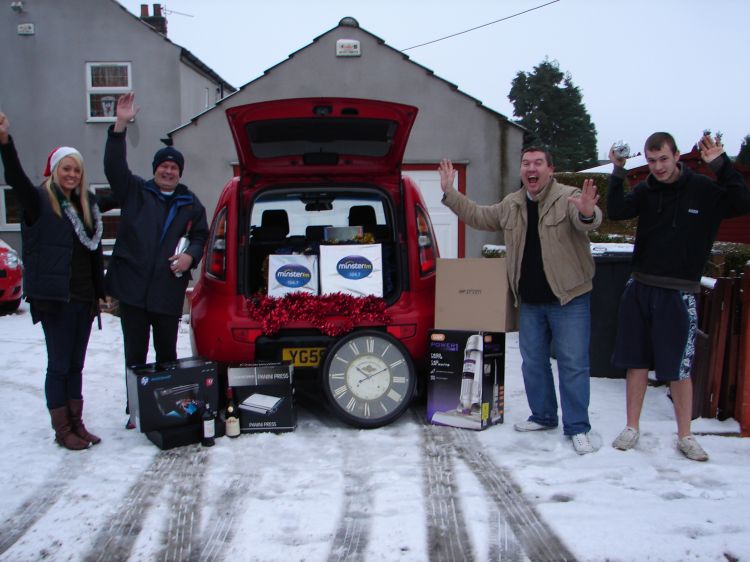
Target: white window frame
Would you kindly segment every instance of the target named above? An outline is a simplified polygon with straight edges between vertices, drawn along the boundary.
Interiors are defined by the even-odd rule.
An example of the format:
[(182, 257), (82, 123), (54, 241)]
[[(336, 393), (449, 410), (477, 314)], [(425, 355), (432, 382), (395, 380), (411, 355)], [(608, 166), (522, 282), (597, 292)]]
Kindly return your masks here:
[[(115, 99), (125, 93), (132, 91), (133, 87), (132, 72), (132, 64), (129, 62), (88, 62), (85, 64), (86, 78), (86, 109), (87, 113), (86, 122), (114, 122), (116, 118), (114, 114), (110, 116), (92, 116), (91, 97), (94, 94), (111, 94)], [(118, 87), (94, 87), (92, 84), (92, 69), (100, 66), (121, 66), (127, 68), (127, 85)]]
[[(5, 195), (4, 192), (0, 198), (0, 232), (19, 232), (21, 229), (21, 222), (8, 222), (6, 209), (5, 206)], [(9, 191), (12, 189), (10, 185), (0, 185), (0, 190)]]

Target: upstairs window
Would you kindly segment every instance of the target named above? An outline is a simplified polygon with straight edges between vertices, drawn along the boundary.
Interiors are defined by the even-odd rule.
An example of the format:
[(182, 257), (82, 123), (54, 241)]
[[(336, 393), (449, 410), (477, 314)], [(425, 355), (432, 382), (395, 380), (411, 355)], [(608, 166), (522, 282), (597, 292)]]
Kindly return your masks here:
[(106, 63), (86, 63), (87, 97), (87, 122), (115, 122), (115, 114), (116, 102), (119, 96), (132, 90), (132, 75), (130, 63), (123, 63), (110, 62)]

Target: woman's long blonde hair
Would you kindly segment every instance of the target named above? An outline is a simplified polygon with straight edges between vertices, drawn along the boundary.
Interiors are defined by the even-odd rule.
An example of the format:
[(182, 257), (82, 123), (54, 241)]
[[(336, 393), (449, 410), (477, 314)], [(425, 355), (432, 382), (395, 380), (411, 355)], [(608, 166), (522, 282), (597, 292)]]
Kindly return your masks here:
[[(94, 228), (91, 209), (89, 204), (88, 189), (85, 176), (85, 169), (83, 161), (77, 154), (70, 154), (64, 158), (73, 158), (81, 169), (81, 180), (79, 185), (73, 192), (78, 195), (79, 199), (80, 207), (83, 213), (83, 223), (90, 229)], [(47, 179), (44, 184), (46, 190), (53, 210), (58, 217), (61, 217), (62, 213), (61, 207), (54, 189), (60, 189), (59, 187), (55, 188), (54, 184), (59, 185), (58, 175), (59, 163), (58, 164)]]

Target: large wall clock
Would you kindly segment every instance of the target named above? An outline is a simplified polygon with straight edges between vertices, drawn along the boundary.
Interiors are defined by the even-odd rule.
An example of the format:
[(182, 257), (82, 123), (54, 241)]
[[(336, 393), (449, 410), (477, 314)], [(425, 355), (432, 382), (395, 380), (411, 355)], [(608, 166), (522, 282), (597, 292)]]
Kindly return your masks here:
[(327, 352), (322, 371), (322, 390), (335, 415), (350, 425), (362, 428), (373, 428), (383, 426), (397, 419), (409, 405), (415, 388), (416, 377), (412, 360), (405, 348), (398, 340), (386, 333), (373, 330), (352, 332), (333, 344)]

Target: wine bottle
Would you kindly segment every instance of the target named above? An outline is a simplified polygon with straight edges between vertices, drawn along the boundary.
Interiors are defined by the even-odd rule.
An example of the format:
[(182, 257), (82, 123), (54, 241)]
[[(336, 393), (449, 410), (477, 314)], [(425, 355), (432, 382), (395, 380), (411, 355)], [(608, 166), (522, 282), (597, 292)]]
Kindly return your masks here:
[(209, 402), (205, 401), (204, 410), (202, 415), (203, 433), (201, 444), (205, 447), (209, 447), (215, 445), (215, 417)]
[(238, 437), (240, 434), (240, 422), (234, 402), (233, 395), (233, 391), (231, 387), (228, 387), (227, 392), (227, 402), (224, 414), (225, 420), (225, 433), (227, 437), (234, 438)]

